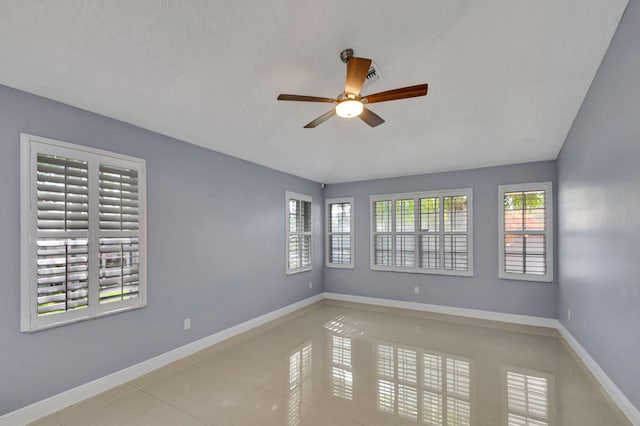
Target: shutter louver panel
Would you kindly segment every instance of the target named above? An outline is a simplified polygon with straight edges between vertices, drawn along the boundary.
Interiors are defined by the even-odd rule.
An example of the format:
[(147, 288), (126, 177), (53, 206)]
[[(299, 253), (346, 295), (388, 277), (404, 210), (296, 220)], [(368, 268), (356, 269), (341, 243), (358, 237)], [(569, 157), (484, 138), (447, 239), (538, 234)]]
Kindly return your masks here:
[(37, 316), (64, 312), (74, 309), (83, 308), (88, 305), (88, 240), (84, 238), (37, 238)]
[(407, 267), (411, 268), (415, 266), (415, 235), (396, 235), (396, 245), (395, 243), (396, 250), (395, 252), (396, 266), (403, 267)]
[(312, 202), (294, 197), (311, 198), (287, 192), (286, 199), (286, 213), (287, 223), (286, 228), (287, 254), (287, 273), (301, 272), (311, 269), (312, 261)]
[(468, 237), (466, 233), (468, 229), (468, 215), (467, 196), (444, 196), (444, 207), (444, 270), (451, 270), (464, 271), (468, 270), (468, 260), (469, 252)]
[(339, 201), (334, 202), (328, 201), (327, 242), (327, 262), (328, 266), (338, 266), (342, 265), (347, 266), (352, 265), (352, 250), (353, 250), (351, 233), (352, 231), (352, 201)]
[(338, 234), (336, 235), (330, 235), (329, 240), (329, 263), (336, 264), (351, 264), (351, 236), (348, 234)]
[(440, 269), (440, 251), (439, 234), (432, 235), (426, 234), (422, 234), (420, 237), (420, 267), (426, 269)]
[(528, 274), (542, 276), (547, 274), (547, 240), (546, 235), (547, 231), (546, 218), (546, 191), (528, 191), (504, 192), (504, 221), (503, 225), (504, 233), (504, 248), (503, 271), (512, 274)]
[(461, 235), (444, 235), (444, 268), (448, 270), (461, 270), (463, 271), (468, 269), (468, 236), (463, 234)]
[(297, 269), (301, 267), (300, 256), (299, 251), (300, 253), (300, 235), (289, 235), (288, 254), (288, 269)]
[(60, 231), (73, 230), (88, 230), (88, 163), (83, 161), (75, 160), (57, 156), (42, 154), (37, 154), (37, 226), (39, 231), (50, 230)]
[(375, 253), (375, 265), (386, 266), (392, 266), (392, 239), (391, 235), (375, 235), (375, 248), (374, 246)]
[(139, 263), (139, 239), (136, 237), (122, 237), (120, 238), (100, 238), (99, 300), (101, 305), (102, 304), (137, 298), (140, 290)]
[(311, 235), (302, 235), (301, 237), (302, 239), (301, 252), (300, 256), (301, 260), (301, 267), (307, 267), (311, 265)]
[(139, 203), (138, 172), (139, 171), (109, 166), (102, 164), (99, 170), (99, 194), (100, 230), (139, 230)]

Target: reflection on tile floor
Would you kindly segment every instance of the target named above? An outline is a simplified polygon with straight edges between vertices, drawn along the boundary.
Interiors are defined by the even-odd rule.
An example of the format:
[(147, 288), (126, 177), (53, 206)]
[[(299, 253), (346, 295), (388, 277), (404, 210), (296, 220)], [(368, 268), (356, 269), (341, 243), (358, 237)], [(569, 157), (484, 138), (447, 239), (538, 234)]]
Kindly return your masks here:
[(41, 425), (350, 425), (545, 426), (576, 425), (612, 426), (629, 424), (555, 335), (550, 330), (476, 322), (426, 314), (411, 316), (400, 311), (359, 309), (358, 305), (332, 303), (322, 305), (254, 337), (223, 350), (210, 349), (59, 412), (35, 423)]

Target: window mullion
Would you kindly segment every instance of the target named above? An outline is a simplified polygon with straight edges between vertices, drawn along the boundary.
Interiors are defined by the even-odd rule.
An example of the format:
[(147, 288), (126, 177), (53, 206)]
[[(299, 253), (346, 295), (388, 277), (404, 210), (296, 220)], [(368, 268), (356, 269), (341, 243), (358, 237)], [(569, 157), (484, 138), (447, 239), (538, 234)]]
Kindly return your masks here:
[(420, 231), (420, 213), (421, 213), (419, 204), (420, 202), (418, 196), (414, 200), (414, 233), (413, 231), (414, 239), (414, 268), (419, 269), (420, 260), (419, 241), (420, 235), (419, 237)]
[(396, 198), (391, 198), (391, 218), (392, 220), (390, 233), (391, 237), (391, 264), (392, 268), (396, 268)]
[(99, 250), (99, 159), (90, 159), (88, 163), (89, 208), (89, 228), (88, 232), (89, 248), (89, 258), (88, 265), (89, 283), (88, 287), (89, 295), (89, 303), (88, 310), (90, 315), (94, 315), (100, 312), (99, 299), (99, 293), (100, 289), (99, 280), (99, 259), (100, 255)]
[(445, 240), (445, 234), (444, 227), (445, 229), (444, 216), (444, 195), (439, 195), (439, 224), (438, 228), (439, 234), (439, 243), (438, 241), (439, 249), (439, 267), (435, 270), (441, 271), (445, 270), (444, 256)]

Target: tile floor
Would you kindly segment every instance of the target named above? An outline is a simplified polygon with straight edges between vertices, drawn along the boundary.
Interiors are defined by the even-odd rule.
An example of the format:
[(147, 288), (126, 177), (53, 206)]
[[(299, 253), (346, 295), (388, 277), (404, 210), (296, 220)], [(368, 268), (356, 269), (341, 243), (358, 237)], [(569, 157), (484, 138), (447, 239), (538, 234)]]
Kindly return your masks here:
[(572, 354), (551, 330), (505, 325), (444, 316), (375, 309), (344, 303), (325, 303), (266, 331), (222, 350), (214, 347), (38, 421), (35, 425), (261, 425), (356, 425), (539, 426), (581, 425), (610, 426), (629, 424)]

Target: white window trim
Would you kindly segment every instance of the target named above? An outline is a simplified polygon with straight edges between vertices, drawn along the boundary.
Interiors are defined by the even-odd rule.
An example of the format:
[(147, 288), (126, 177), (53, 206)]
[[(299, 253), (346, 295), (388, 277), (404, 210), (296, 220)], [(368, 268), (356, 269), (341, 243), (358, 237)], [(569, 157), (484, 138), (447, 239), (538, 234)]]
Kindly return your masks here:
[[(325, 266), (331, 268), (354, 269), (355, 240), (354, 219), (354, 197), (346, 197), (344, 198), (338, 198), (326, 199), (325, 204)], [(350, 231), (349, 233), (351, 241), (350, 257), (351, 261), (349, 264), (340, 264), (330, 263), (329, 259), (330, 259), (329, 253), (330, 247), (330, 237), (332, 233), (330, 233), (330, 204), (339, 204), (342, 203), (350, 203)], [(345, 233), (337, 233), (340, 234), (347, 234)]]
[[(286, 231), (285, 242), (285, 269), (286, 275), (291, 275), (312, 270), (313, 264), (313, 206), (312, 197), (307, 195), (288, 191), (285, 192), (285, 227)], [(294, 200), (306, 201), (311, 203), (311, 215), (310, 219), (311, 227), (311, 232), (305, 232), (293, 233), (297, 234), (311, 235), (310, 244), (310, 262), (309, 266), (292, 269), (289, 268), (289, 238), (291, 234), (289, 226), (289, 201), (293, 199)]]
[[(144, 307), (147, 303), (146, 189), (146, 162), (142, 159), (29, 134), (21, 133), (21, 180), (20, 184), (21, 198), (21, 282), (21, 332), (33, 332)], [(95, 225), (88, 230), (89, 242), (89, 288), (94, 295), (88, 307), (81, 310), (41, 317), (37, 317), (37, 306), (32, 302), (37, 294), (37, 285), (35, 279), (37, 266), (33, 259), (36, 247), (37, 219), (33, 211), (33, 200), (37, 189), (33, 173), (33, 162), (38, 152), (31, 148), (38, 145), (47, 145), (47, 154), (58, 150), (61, 155), (81, 159), (85, 153), (92, 157), (91, 162), (100, 163), (94, 159), (96, 155), (110, 158), (110, 165), (129, 167), (139, 170), (139, 253), (139, 297), (109, 304), (108, 308), (101, 310), (96, 301), (97, 295), (94, 287), (97, 286), (96, 278), (98, 273), (96, 269), (98, 260), (96, 244), (99, 230)], [(89, 195), (89, 210), (98, 205), (98, 193), (94, 188)], [(89, 184), (97, 186), (97, 182)]]
[[(377, 195), (370, 196), (370, 270), (382, 271), (438, 275), (468, 277), (472, 277), (474, 273), (473, 249), (474, 245), (473, 240), (473, 192), (472, 188), (461, 188), (463, 189), (438, 190), (422, 192), (400, 193)], [(450, 196), (458, 196), (461, 195), (467, 195), (468, 219), (467, 225), (468, 247), (468, 271), (450, 270), (444, 269), (444, 251), (441, 250), (441, 257), (440, 262), (441, 268), (436, 270), (421, 268), (417, 266), (412, 268), (395, 266), (395, 249), (392, 253), (392, 266), (385, 266), (375, 265), (375, 215), (374, 202), (392, 200), (393, 217), (392, 215), (392, 235), (395, 236), (395, 201), (402, 199), (413, 199)], [(443, 206), (440, 209), (440, 236), (444, 235), (443, 218), (444, 211)], [(416, 215), (416, 231), (418, 228), (419, 215)], [(418, 249), (418, 245), (416, 240), (416, 252)]]
[[(499, 278), (513, 280), (542, 282), (553, 283), (554, 276), (553, 247), (554, 249), (553, 216), (553, 201), (552, 182), (548, 181), (544, 182), (506, 185), (500, 185), (498, 188), (499, 226), (498, 238), (499, 240)], [(504, 257), (505, 253), (504, 238), (505, 233), (504, 224), (504, 194), (510, 192), (518, 192), (535, 191), (543, 190), (546, 192), (545, 197), (545, 239), (547, 243), (546, 252), (547, 273), (544, 275), (508, 273), (504, 271)]]

